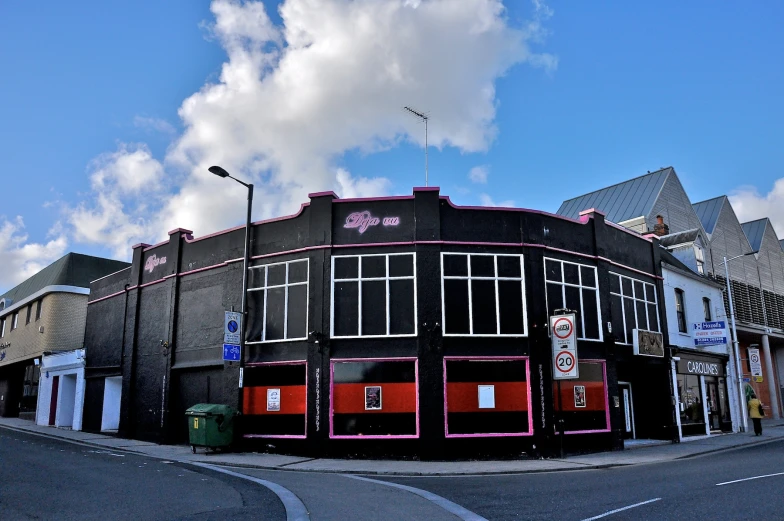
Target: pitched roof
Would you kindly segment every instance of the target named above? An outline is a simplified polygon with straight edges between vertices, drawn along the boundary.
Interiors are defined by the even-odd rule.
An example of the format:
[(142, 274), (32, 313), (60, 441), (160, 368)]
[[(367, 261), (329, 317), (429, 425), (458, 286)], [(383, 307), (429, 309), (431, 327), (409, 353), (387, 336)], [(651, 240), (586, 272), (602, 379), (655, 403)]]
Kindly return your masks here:
[(698, 238), (700, 231), (698, 227), (693, 229), (670, 234), (659, 237), (660, 244), (665, 247), (671, 247), (680, 244), (693, 242)]
[(578, 218), (581, 211), (594, 208), (605, 213), (607, 220), (617, 223), (641, 216), (647, 216), (650, 212), (656, 199), (669, 175), (674, 172), (672, 166), (657, 171), (568, 200), (564, 201), (556, 213), (571, 218)]
[(784, 251), (784, 239), (780, 239), (782, 240), (779, 240), (779, 242), (781, 246), (783, 251)]
[(69, 253), (64, 256), (10, 290), (0, 296), (0, 300), (9, 299), (16, 303), (48, 286), (61, 285), (89, 288), (90, 282), (104, 276), (122, 270), (130, 265), (126, 262), (74, 253)]
[(707, 234), (712, 234), (716, 224), (721, 209), (726, 198), (726, 196), (720, 196), (715, 198), (693, 204), (692, 206), (705, 230)]
[(768, 221), (767, 217), (741, 224), (743, 231), (747, 238), (754, 252), (759, 251)]

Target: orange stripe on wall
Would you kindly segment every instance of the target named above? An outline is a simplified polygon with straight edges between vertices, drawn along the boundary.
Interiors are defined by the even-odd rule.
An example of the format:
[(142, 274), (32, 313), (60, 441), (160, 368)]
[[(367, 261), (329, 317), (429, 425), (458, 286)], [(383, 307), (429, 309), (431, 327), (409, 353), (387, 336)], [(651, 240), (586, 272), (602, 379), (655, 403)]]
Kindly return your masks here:
[[(602, 382), (593, 382), (569, 381), (563, 380), (561, 383), (561, 392), (563, 411), (605, 411), (605, 399), (604, 386)], [(586, 407), (575, 407), (574, 386), (579, 385), (585, 386), (586, 396)], [(559, 406), (557, 399), (557, 383), (553, 383), (553, 395), (555, 399), (554, 407), (557, 411)]]
[[(447, 412), (487, 412), (510, 411), (528, 411), (528, 382), (452, 382), (447, 384)], [(478, 407), (478, 385), (494, 385), (495, 407), (491, 409)]]
[[(416, 383), (354, 383), (352, 384), (334, 384), (333, 391), (333, 410), (335, 414), (378, 413), (416, 413)], [(369, 386), (380, 386), (382, 390), (382, 410), (365, 410), (365, 389)]]
[[(298, 386), (265, 386), (243, 387), (243, 414), (252, 415), (259, 415), (266, 414), (270, 415), (301, 414), (305, 414), (306, 410), (306, 388), (303, 384)], [(280, 411), (267, 411), (267, 389), (280, 389), (281, 396), (280, 405)]]

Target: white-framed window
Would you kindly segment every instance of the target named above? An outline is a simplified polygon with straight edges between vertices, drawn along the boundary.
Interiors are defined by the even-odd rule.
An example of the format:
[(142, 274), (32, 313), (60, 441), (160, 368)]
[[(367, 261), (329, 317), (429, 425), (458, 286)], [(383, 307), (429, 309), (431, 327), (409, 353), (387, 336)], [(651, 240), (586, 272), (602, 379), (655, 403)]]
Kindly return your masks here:
[(246, 338), (247, 344), (277, 341), (302, 340), (307, 338), (309, 281), (309, 259), (302, 259), (251, 267), (249, 271), (248, 290), (248, 320)]
[(705, 265), (704, 251), (702, 247), (695, 243), (694, 248), (697, 271), (699, 274), (704, 275), (705, 273), (704, 265)]
[(1, 321), (0, 319), (0, 338), (3, 338), (5, 335), (6, 319), (2, 319)]
[(598, 281), (597, 271), (595, 266), (588, 265), (544, 257), (544, 264), (548, 315), (552, 315), (556, 309), (568, 309), (576, 311), (576, 327), (579, 339), (593, 341), (603, 341), (599, 300)]
[(41, 319), (42, 315), (42, 301), (43, 299), (37, 301), (36, 307), (35, 320), (37, 321)]
[(393, 336), (413, 336), (417, 335), (416, 265), (414, 253), (332, 256), (331, 327), (332, 337), (339, 338)]
[(527, 336), (527, 320), (523, 255), (517, 254), (453, 253), (442, 252), (441, 257), (442, 287), (442, 311), (444, 336)]
[(15, 330), (18, 326), (18, 312), (17, 312), (13, 314), (12, 325), (11, 330)]
[(610, 287), (611, 309), (613, 320), (613, 330), (620, 344), (633, 344), (633, 329), (661, 332), (659, 318), (656, 285), (616, 273), (610, 271)]

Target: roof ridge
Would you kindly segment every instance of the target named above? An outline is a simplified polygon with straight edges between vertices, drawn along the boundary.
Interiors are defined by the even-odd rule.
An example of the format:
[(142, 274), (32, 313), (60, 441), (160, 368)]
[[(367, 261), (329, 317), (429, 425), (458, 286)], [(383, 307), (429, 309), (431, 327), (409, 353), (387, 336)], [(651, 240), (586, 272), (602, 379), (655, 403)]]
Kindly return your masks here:
[(692, 203), (692, 207), (693, 206), (709, 202), (722, 198), (727, 198), (727, 196), (726, 195), (722, 195), (694, 203)]
[(675, 170), (671, 165), (667, 167), (661, 168), (655, 171), (651, 172), (623, 181), (583, 194), (574, 197), (563, 201), (560, 206), (562, 206), (573, 200), (585, 197), (622, 185), (633, 182), (633, 181), (662, 172), (669, 169)]

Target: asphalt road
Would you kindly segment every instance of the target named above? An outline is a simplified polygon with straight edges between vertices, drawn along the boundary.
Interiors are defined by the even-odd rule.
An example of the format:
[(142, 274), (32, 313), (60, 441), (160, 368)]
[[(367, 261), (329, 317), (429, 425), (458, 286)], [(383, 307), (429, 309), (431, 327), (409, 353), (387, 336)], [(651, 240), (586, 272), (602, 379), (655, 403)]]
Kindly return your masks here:
[(206, 521), (251, 520), (286, 520), (284, 506), (273, 492), (252, 482), (202, 469), (116, 451), (103, 450), (0, 428), (0, 521), (37, 519), (44, 520), (166, 520), (177, 519)]
[(285, 505), (264, 483), (289, 497), (289, 516), (293, 514), (291, 499), (314, 521), (474, 520), (533, 520), (578, 521), (592, 519), (676, 520), (715, 519), (784, 520), (784, 441), (665, 463), (599, 470), (492, 476), (386, 478), (230, 468), (223, 472), (117, 452), (106, 451), (46, 438), (0, 429), (0, 520), (23, 519), (188, 519), (211, 520), (255, 519), (286, 520)]

